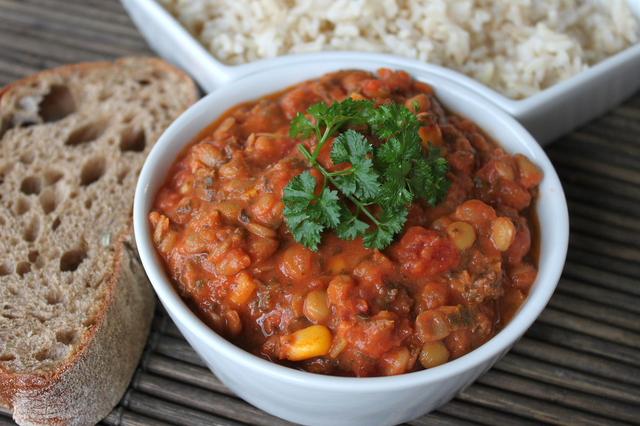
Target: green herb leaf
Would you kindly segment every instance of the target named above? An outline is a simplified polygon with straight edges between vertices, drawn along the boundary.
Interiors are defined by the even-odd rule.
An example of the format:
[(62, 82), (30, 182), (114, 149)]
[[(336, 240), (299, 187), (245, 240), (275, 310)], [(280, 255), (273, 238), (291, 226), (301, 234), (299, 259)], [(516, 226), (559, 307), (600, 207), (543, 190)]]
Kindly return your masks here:
[(381, 197), (379, 203), (385, 208), (389, 208), (410, 203), (417, 197), (425, 199), (433, 207), (443, 199), (450, 184), (444, 178), (448, 170), (448, 165), (444, 159), (439, 158), (439, 149), (430, 147), (429, 157), (426, 156), (421, 145), (422, 141), (418, 133), (423, 124), (419, 122), (417, 116), (401, 105), (381, 105), (375, 112), (368, 117), (369, 122), (380, 135), (386, 135), (387, 139), (374, 153), (374, 168), (381, 174)]
[[(285, 204), (283, 215), (295, 240), (316, 251), (324, 229), (333, 228), (337, 237), (349, 241), (363, 235), (363, 244), (371, 248), (382, 249), (389, 245), (404, 226), (408, 214), (407, 205), (417, 197), (424, 199), (433, 206), (442, 201), (450, 184), (444, 179), (449, 167), (445, 160), (439, 157), (439, 149), (431, 146), (427, 157), (418, 132), (422, 124), (415, 114), (402, 105), (393, 104), (376, 106), (374, 101), (354, 101), (350, 98), (340, 102), (334, 102), (328, 107), (324, 101), (307, 108), (307, 114), (315, 119), (315, 124), (301, 112), (292, 120), (289, 136), (307, 138), (315, 132), (319, 140), (311, 154), (301, 145), (297, 145), (309, 161), (309, 165), (318, 169), (325, 178), (320, 195), (316, 196), (316, 179), (306, 171), (295, 177), (285, 188), (282, 200)], [(374, 148), (365, 136), (349, 128), (334, 138), (330, 157), (335, 165), (349, 164), (344, 170), (330, 173), (316, 161), (321, 148), (333, 133), (348, 124), (355, 125), (367, 124), (371, 132), (382, 140), (380, 146)], [(378, 203), (382, 210), (376, 217), (367, 207)], [(348, 199), (353, 205), (354, 214), (345, 203)], [(328, 189), (331, 183), (337, 190)], [(343, 199), (338, 198), (338, 190), (342, 195)], [(369, 221), (360, 220), (364, 215)]]
[(385, 139), (394, 137), (418, 130), (421, 126), (415, 114), (401, 104), (385, 104), (381, 105), (370, 113), (367, 118), (367, 122), (373, 132), (377, 134), (380, 138)]
[(406, 185), (406, 177), (411, 171), (412, 163), (408, 161), (400, 161), (389, 165), (386, 170), (381, 187), (380, 196), (377, 202), (384, 207), (403, 206), (412, 202), (414, 197), (411, 191)]
[(394, 208), (390, 208), (383, 212), (378, 218), (379, 223), (378, 227), (374, 230), (365, 234), (363, 238), (363, 244), (367, 247), (381, 250), (388, 246), (392, 241), (394, 236), (401, 231), (405, 223), (408, 212), (404, 206)]
[(325, 227), (314, 221), (310, 220), (301, 223), (296, 230), (296, 232), (292, 232), (293, 237), (295, 241), (301, 243), (303, 246), (311, 248), (313, 251), (317, 251), (319, 245), (321, 241), (321, 234)]
[(371, 144), (366, 140), (364, 136), (351, 129), (349, 129), (335, 138), (332, 148), (331, 157), (333, 163), (337, 165), (345, 163), (349, 163), (351, 167), (335, 178), (341, 191), (346, 195), (350, 195), (367, 200), (375, 197), (379, 190), (380, 186), (378, 180), (378, 176), (372, 168), (373, 164), (371, 159), (366, 156), (374, 151)]
[(319, 196), (315, 196), (316, 179), (307, 170), (292, 179), (286, 186), (282, 200), (285, 205), (283, 211), (287, 225), (294, 236), (294, 240), (316, 250), (320, 240), (320, 234), (326, 227), (335, 228), (340, 222), (340, 208), (338, 204), (339, 199), (336, 191), (332, 191), (328, 187), (324, 187)]
[(338, 202), (339, 198), (337, 194), (337, 191), (331, 190), (326, 186), (315, 200), (315, 203), (309, 206), (314, 212), (318, 212), (318, 221), (327, 227), (334, 228), (340, 223), (340, 210)]
[(430, 205), (434, 206), (443, 200), (447, 193), (448, 188), (452, 185), (444, 178), (449, 169), (449, 166), (445, 159), (439, 157), (440, 149), (429, 144), (429, 156), (420, 160), (415, 164), (410, 177), (407, 182), (413, 193), (418, 197), (425, 199)]
[(324, 102), (310, 106), (307, 112), (318, 120), (319, 125), (331, 126), (348, 121), (352, 121), (353, 125), (363, 123), (365, 118), (371, 113), (375, 104), (373, 101), (361, 100), (355, 101), (350, 97), (341, 102), (334, 101), (328, 108)]
[(341, 205), (341, 222), (335, 229), (335, 233), (338, 238), (348, 241), (355, 239), (359, 235), (364, 235), (369, 226), (368, 224), (358, 219), (357, 215), (352, 214), (343, 202)]
[(319, 132), (318, 128), (312, 124), (310, 120), (302, 113), (298, 112), (297, 116), (293, 118), (292, 123), (291, 121), (289, 132), (289, 136), (293, 138), (297, 137), (299, 135), (303, 138), (308, 138), (311, 134), (315, 132)]

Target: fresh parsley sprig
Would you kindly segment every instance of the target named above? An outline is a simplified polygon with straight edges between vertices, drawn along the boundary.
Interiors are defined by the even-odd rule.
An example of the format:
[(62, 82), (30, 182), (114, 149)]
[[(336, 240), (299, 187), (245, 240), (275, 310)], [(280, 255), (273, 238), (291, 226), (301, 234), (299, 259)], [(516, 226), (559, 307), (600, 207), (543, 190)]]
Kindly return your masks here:
[[(297, 145), (312, 167), (317, 168), (325, 178), (319, 195), (315, 195), (316, 180), (307, 170), (295, 177), (285, 187), (283, 197), (285, 220), (295, 240), (316, 251), (324, 229), (333, 229), (337, 237), (349, 241), (361, 234), (365, 247), (384, 249), (402, 229), (408, 213), (406, 206), (417, 197), (424, 198), (432, 207), (443, 199), (450, 184), (444, 179), (449, 167), (445, 160), (439, 157), (439, 148), (430, 146), (428, 157), (424, 152), (418, 131), (422, 125), (416, 115), (402, 105), (381, 105), (374, 109), (376, 102), (349, 98), (341, 102), (334, 102), (328, 106), (323, 102), (311, 106), (307, 111), (316, 123), (300, 112), (292, 121), (288, 136), (307, 138), (316, 133), (318, 142), (312, 154), (301, 143)], [(333, 134), (347, 124), (354, 125), (366, 124), (372, 133), (378, 136), (382, 142), (379, 147), (374, 147), (365, 136), (352, 129), (340, 133), (334, 138), (330, 157), (335, 165), (350, 164), (345, 170), (329, 172), (316, 161), (322, 147)], [(351, 209), (339, 198), (338, 189), (354, 205)], [(381, 213), (376, 215), (372, 206), (380, 205)], [(362, 220), (362, 215), (368, 218), (373, 226)], [(332, 191), (329, 184), (337, 189)]]

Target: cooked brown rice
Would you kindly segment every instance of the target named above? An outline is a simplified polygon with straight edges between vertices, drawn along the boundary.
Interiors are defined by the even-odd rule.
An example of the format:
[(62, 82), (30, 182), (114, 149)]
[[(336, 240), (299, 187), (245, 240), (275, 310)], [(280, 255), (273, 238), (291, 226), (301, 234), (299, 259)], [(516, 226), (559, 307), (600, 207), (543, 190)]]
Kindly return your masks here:
[(524, 98), (582, 71), (601, 60), (637, 42), (639, 38), (638, 23), (624, 0), (273, 0), (158, 0), (218, 59), (227, 64), (239, 64), (288, 54), (332, 50), (350, 50), (391, 53), (446, 66), (466, 74), (510, 98)]

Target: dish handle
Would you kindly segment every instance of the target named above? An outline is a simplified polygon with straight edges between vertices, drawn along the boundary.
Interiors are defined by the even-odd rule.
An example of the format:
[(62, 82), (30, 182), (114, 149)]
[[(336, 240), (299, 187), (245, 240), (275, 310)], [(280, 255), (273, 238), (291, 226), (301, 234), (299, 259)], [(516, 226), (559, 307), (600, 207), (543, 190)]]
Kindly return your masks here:
[(155, 0), (121, 0), (122, 4), (135, 24), (138, 28), (149, 45), (160, 57), (191, 75), (205, 93), (210, 93), (235, 77), (232, 68), (217, 61), (208, 53), (200, 43), (194, 42), (194, 38), (161, 6)]

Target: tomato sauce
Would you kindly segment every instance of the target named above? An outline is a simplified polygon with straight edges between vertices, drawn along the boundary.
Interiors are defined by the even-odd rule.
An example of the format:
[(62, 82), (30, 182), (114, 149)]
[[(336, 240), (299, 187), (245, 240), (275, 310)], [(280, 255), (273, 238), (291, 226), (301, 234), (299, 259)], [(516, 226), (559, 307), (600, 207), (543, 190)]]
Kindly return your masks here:
[[(274, 362), (316, 373), (351, 376), (395, 375), (433, 367), (463, 356), (487, 341), (501, 329), (523, 302), (536, 276), (537, 253), (531, 247), (538, 237), (532, 203), (543, 174), (525, 156), (506, 154), (470, 121), (449, 113), (441, 106), (428, 85), (412, 80), (406, 72), (380, 69), (377, 75), (360, 71), (341, 71), (292, 87), (286, 91), (234, 107), (212, 125), (173, 164), (149, 214), (155, 244), (180, 295), (206, 324), (241, 348)], [(348, 97), (403, 104), (412, 110), (417, 103), (419, 119), (427, 124), (419, 131), (425, 150), (436, 145), (451, 166), (446, 178), (452, 185), (444, 201), (433, 207), (419, 200), (411, 204), (405, 227), (390, 246), (381, 251), (364, 247), (360, 237), (349, 243), (326, 232), (316, 253), (294, 241), (284, 221), (282, 195), (287, 182), (306, 169), (322, 184), (322, 174), (311, 168), (296, 146), (299, 141), (312, 153), (318, 139), (295, 140), (287, 136), (290, 120), (316, 102), (341, 101)], [(330, 160), (329, 142), (318, 158), (327, 171), (337, 170)]]

